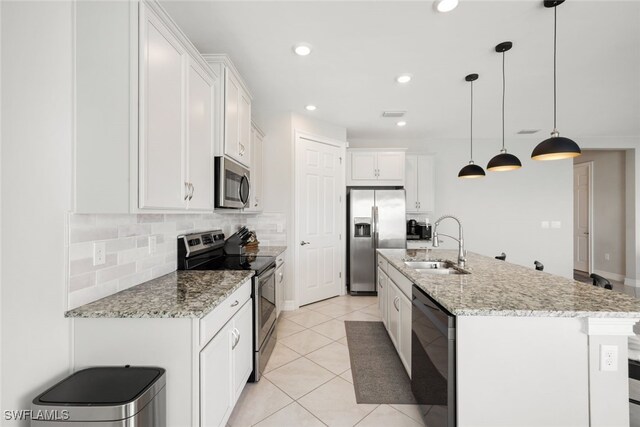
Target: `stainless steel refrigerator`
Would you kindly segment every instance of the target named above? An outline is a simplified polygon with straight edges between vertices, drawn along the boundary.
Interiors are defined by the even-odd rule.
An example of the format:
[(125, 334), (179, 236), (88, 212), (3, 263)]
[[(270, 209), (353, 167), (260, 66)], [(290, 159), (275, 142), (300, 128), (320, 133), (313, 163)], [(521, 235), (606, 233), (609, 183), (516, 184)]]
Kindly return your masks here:
[(376, 281), (376, 248), (406, 248), (406, 221), (405, 190), (351, 189), (349, 195), (349, 252), (350, 290), (351, 294), (368, 293), (373, 293), (377, 292)]

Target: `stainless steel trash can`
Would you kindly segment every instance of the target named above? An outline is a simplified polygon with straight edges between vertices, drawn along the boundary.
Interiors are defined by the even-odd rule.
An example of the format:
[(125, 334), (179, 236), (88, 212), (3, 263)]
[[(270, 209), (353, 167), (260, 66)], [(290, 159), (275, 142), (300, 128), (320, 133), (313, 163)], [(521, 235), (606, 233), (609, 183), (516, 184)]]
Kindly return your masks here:
[(117, 427), (166, 427), (166, 410), (165, 369), (156, 367), (97, 367), (80, 370), (47, 390), (32, 401), (31, 426), (74, 427), (82, 426)]

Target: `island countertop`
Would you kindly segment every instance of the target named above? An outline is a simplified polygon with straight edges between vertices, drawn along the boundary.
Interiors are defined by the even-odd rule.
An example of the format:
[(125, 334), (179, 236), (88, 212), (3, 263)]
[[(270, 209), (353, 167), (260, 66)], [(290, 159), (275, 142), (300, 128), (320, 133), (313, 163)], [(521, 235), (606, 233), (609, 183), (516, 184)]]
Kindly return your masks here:
[(82, 318), (201, 318), (205, 316), (226, 299), (243, 284), (255, 274), (250, 270), (236, 271), (223, 270), (221, 271), (177, 271), (143, 283), (112, 295), (69, 311), (65, 313), (65, 317)]
[(544, 272), (473, 253), (468, 253), (465, 269), (471, 274), (434, 275), (422, 273), (405, 265), (403, 261), (414, 260), (449, 260), (455, 263), (457, 259), (457, 250), (431, 250), (379, 249), (378, 253), (394, 267), (451, 313), (458, 316), (517, 316), (540, 317), (601, 317), (640, 318), (640, 300), (616, 291), (609, 290)]

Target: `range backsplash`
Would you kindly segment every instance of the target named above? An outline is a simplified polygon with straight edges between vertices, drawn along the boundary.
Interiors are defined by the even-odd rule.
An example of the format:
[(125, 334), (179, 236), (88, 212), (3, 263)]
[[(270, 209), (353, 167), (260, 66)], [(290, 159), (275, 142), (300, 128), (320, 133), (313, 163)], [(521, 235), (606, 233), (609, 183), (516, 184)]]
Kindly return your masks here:
[[(176, 270), (176, 239), (179, 234), (195, 231), (220, 228), (228, 236), (240, 226), (245, 225), (256, 232), (258, 238), (262, 245), (286, 246), (286, 219), (283, 213), (265, 213), (256, 215), (234, 214), (138, 214), (120, 215), (68, 214), (67, 250), (67, 259), (68, 309), (83, 305)], [(106, 263), (98, 266), (93, 266), (93, 246), (95, 242), (105, 242), (106, 250)], [(157, 245), (155, 253), (149, 254), (149, 236), (155, 236)]]

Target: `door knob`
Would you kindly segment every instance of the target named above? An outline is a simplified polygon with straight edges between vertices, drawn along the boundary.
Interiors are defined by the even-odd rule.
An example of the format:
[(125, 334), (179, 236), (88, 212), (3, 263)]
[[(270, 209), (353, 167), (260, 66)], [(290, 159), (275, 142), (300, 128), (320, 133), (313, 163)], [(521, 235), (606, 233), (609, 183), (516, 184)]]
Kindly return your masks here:
[(300, 245), (302, 246), (310, 244), (310, 242), (301, 241)]

